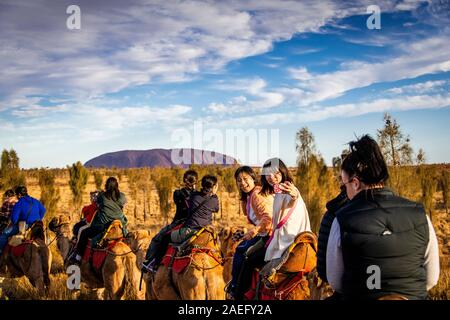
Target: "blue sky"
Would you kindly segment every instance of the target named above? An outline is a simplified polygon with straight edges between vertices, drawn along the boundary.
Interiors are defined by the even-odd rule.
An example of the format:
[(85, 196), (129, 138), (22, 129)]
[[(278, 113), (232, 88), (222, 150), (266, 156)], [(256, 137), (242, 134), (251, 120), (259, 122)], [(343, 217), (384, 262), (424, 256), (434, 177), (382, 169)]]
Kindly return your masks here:
[[(328, 163), (356, 136), (368, 133), (374, 136), (383, 123), (383, 112), (390, 112), (410, 137), (415, 151), (423, 147), (430, 163), (450, 162), (450, 150), (447, 146), (450, 129), (450, 0), (430, 1), (377, 1), (381, 11), (381, 29), (367, 29), (369, 1), (146, 1), (142, 0), (124, 1), (17, 1), (1, 0), (0, 8), (0, 148), (13, 148), (18, 151), (23, 167), (61, 167), (79, 160), (84, 162), (102, 153), (121, 150), (181, 147), (199, 147), (229, 154), (248, 164), (261, 165), (264, 160), (265, 133), (275, 138), (273, 151), (290, 165), (295, 165), (295, 132), (306, 125), (316, 137), (317, 147)], [(250, 150), (260, 155), (252, 159), (244, 148), (227, 149), (229, 132), (236, 133), (244, 140), (253, 133), (257, 134), (257, 142), (248, 140)], [(68, 30), (66, 7), (76, 3), (81, 9), (81, 30)], [(201, 136), (194, 135), (194, 127), (200, 123), (203, 129)]]

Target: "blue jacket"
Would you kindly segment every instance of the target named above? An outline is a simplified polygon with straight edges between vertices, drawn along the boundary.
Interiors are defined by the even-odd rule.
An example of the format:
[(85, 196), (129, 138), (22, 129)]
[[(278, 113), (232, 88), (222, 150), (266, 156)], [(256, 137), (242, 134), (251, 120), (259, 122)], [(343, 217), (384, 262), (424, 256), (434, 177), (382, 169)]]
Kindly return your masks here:
[(11, 222), (15, 225), (20, 221), (26, 221), (27, 225), (29, 226), (36, 221), (42, 220), (46, 212), (45, 208), (40, 201), (29, 196), (26, 196), (19, 199), (19, 201), (15, 205), (11, 217)]
[(189, 216), (183, 226), (193, 229), (199, 229), (207, 226), (212, 224), (212, 214), (219, 211), (219, 200), (217, 195), (206, 195), (197, 191), (191, 193), (189, 201)]

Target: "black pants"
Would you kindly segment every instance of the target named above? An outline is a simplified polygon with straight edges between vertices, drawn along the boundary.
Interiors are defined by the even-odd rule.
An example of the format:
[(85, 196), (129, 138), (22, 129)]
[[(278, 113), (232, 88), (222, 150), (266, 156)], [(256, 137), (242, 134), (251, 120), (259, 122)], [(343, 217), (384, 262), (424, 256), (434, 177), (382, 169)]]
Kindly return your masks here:
[(146, 260), (149, 261), (155, 259), (155, 265), (157, 265), (161, 262), (168, 247), (171, 241), (170, 230), (176, 226), (177, 224), (172, 223), (161, 229), (152, 239), (146, 254)]
[(244, 295), (250, 288), (252, 279), (252, 275), (255, 268), (259, 268), (265, 265), (264, 259), (266, 251), (266, 247), (262, 247), (250, 255), (245, 258), (239, 277), (239, 279), (236, 286), (235, 297), (236, 300), (244, 300)]
[(80, 228), (88, 224), (86, 220), (84, 219), (75, 224), (72, 231), (73, 231), (74, 238), (75, 237), (77, 237), (78, 233)]
[(80, 237), (78, 241), (76, 250), (76, 254), (83, 256), (84, 251), (87, 245), (89, 239), (94, 237), (98, 235), (106, 229), (104, 228), (93, 226), (95, 227), (91, 226), (82, 231), (80, 235)]

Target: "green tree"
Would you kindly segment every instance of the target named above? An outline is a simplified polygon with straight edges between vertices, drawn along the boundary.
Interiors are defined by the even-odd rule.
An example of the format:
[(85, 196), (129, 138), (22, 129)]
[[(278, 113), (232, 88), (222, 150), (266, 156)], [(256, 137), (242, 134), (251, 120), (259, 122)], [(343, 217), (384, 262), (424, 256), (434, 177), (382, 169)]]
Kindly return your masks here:
[(404, 135), (399, 124), (387, 113), (384, 114), (384, 127), (378, 131), (378, 140), (381, 150), (389, 168), (390, 179), (389, 179), (388, 184), (400, 195), (405, 195), (407, 190), (405, 189), (406, 183), (405, 183), (408, 177), (403, 174), (405, 172), (399, 167), (406, 165), (412, 165), (413, 150), (410, 144), (410, 137)]
[(167, 224), (170, 211), (172, 207), (171, 204), (171, 199), (172, 193), (175, 183), (173, 177), (167, 174), (163, 174), (156, 179), (155, 184), (156, 189), (159, 197), (159, 205), (161, 214), (164, 219), (164, 224)]
[(326, 202), (334, 196), (338, 191), (337, 181), (333, 174), (333, 170), (328, 169), (323, 158), (316, 150), (314, 143), (314, 138), (311, 132), (305, 127), (298, 131), (296, 136), (297, 142), (297, 149), (298, 156), (296, 184), (301, 194), (307, 208), (313, 232), (317, 233), (319, 229), (322, 216), (325, 211)]
[(307, 127), (302, 127), (296, 134), (296, 150), (298, 155), (297, 158), (297, 163), (301, 163), (305, 164), (308, 163), (309, 157), (315, 153), (315, 143), (314, 138), (312, 134)]
[(103, 175), (98, 171), (94, 171), (94, 181), (96, 188), (96, 190), (100, 190), (102, 189)]
[(14, 149), (8, 150), (4, 149), (1, 156), (0, 169), (0, 189), (8, 189), (13, 188), (19, 185), (26, 185), (26, 181), (25, 174), (21, 171), (19, 166), (20, 162), (18, 155)]
[(403, 134), (400, 126), (395, 119), (392, 119), (391, 115), (385, 112), (384, 119), (384, 127), (378, 131), (378, 136), (379, 144), (388, 165), (395, 166), (403, 165), (408, 164), (412, 164), (412, 160), (413, 152), (412, 148), (410, 144), (410, 137)]
[(76, 209), (77, 213), (81, 207), (82, 203), (82, 195), (86, 186), (88, 179), (89, 174), (87, 169), (79, 161), (68, 167), (69, 171), (69, 184), (73, 197), (73, 203)]
[(39, 169), (39, 184), (41, 191), (41, 195), (40, 200), (46, 209), (46, 215), (45, 217), (48, 222), (51, 218), (55, 216), (57, 205), (60, 199), (60, 194), (59, 189), (55, 188), (55, 174), (51, 170), (43, 169)]
[(422, 165), (426, 163), (426, 156), (424, 150), (421, 148), (420, 148), (416, 157), (416, 161), (417, 165)]

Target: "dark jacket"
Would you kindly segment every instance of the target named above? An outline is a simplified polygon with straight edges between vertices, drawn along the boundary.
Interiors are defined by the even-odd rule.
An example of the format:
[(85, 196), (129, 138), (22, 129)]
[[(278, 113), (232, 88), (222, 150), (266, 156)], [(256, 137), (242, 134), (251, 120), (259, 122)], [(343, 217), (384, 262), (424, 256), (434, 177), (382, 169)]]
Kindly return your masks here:
[(212, 214), (219, 211), (219, 201), (217, 195), (206, 195), (198, 191), (194, 191), (191, 195), (189, 201), (189, 216), (185, 223), (184, 222), (184, 227), (195, 229), (199, 229), (208, 225), (212, 224)]
[(319, 231), (318, 241), (317, 264), (317, 271), (319, 276), (323, 281), (327, 282), (326, 271), (326, 253), (328, 242), (328, 240), (332, 224), (336, 216), (336, 212), (347, 203), (348, 199), (346, 193), (344, 189), (337, 197), (329, 201), (326, 205), (327, 211), (323, 217), (321, 223)]
[(98, 210), (92, 221), (91, 226), (98, 229), (105, 229), (112, 221), (116, 220), (120, 220), (124, 228), (125, 234), (126, 232), (125, 228), (127, 224), (127, 219), (123, 212), (123, 208), (126, 202), (126, 198), (124, 194), (120, 193), (119, 199), (115, 201), (106, 197), (104, 192), (101, 192), (97, 198), (97, 202)]
[[(344, 268), (344, 273), (342, 281), (344, 299), (376, 299), (383, 295), (395, 293), (402, 295), (410, 299), (425, 299), (427, 295), (426, 286), (426, 271), (424, 267), (425, 253), (429, 239), (429, 229), (424, 209), (422, 205), (394, 195), (388, 188), (361, 191), (345, 206), (336, 213), (340, 228)], [(369, 290), (367, 283), (368, 279), (374, 273), (368, 271), (368, 267), (373, 265), (379, 266), (381, 273), (381, 288)]]
[(181, 188), (176, 190), (175, 190), (173, 194), (173, 200), (176, 206), (176, 212), (172, 222), (172, 224), (182, 221), (186, 220), (188, 218), (189, 214), (189, 198), (192, 192), (193, 191), (187, 188)]
[(29, 226), (35, 222), (43, 219), (46, 212), (45, 208), (40, 201), (30, 196), (23, 196), (19, 200), (15, 205), (11, 217), (11, 222), (16, 225), (20, 221), (26, 221), (26, 224)]

